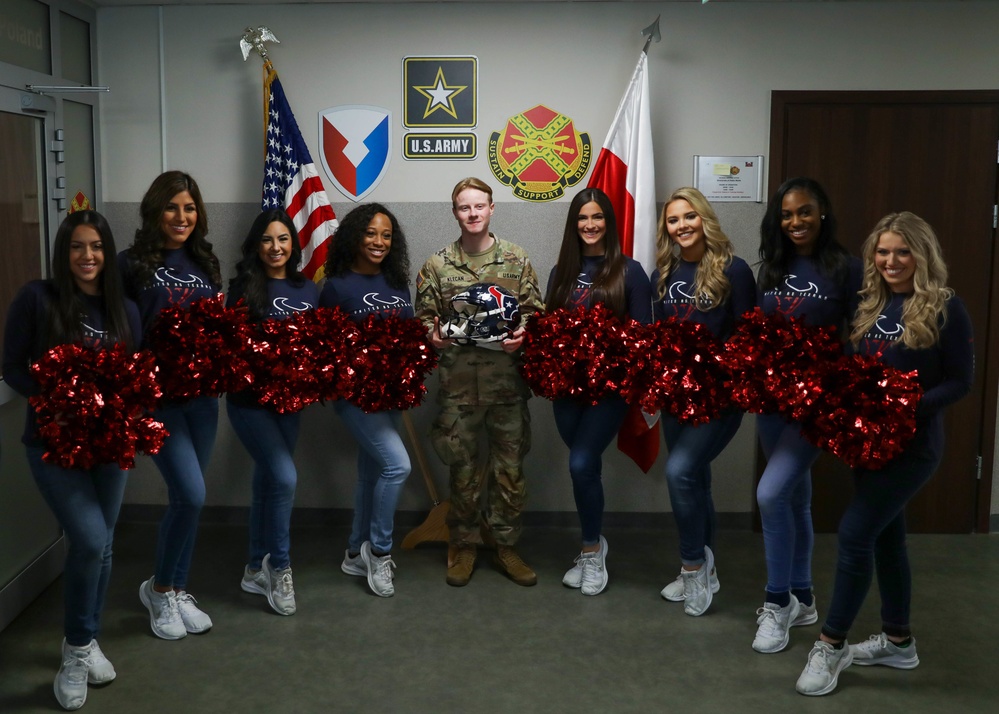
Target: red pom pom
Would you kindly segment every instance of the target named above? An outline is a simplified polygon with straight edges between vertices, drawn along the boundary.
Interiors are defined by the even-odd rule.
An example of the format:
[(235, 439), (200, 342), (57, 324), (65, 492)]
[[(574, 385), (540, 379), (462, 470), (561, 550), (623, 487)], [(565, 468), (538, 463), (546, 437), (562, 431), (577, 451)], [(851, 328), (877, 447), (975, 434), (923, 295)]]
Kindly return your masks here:
[(317, 365), (325, 357), (322, 331), (311, 310), (294, 313), (286, 319), (271, 319), (259, 323), (251, 335), (250, 350), (247, 357), (252, 377), (251, 391), (259, 403), (278, 413), (294, 413), (319, 400), (321, 387)]
[(660, 411), (670, 414), (682, 423), (701, 424), (716, 419), (727, 409), (732, 407), (731, 390), (727, 374), (720, 361), (721, 343), (708, 328), (701, 324), (670, 319), (646, 327), (641, 357), (634, 360), (626, 394), (629, 401), (639, 403), (645, 412), (650, 414)]
[(810, 368), (836, 360), (842, 353), (842, 347), (836, 336), (834, 327), (807, 326), (801, 318), (788, 318), (778, 313), (765, 315), (759, 307), (744, 316), (725, 345), (721, 358), (722, 365), (731, 376), (732, 398), (736, 405), (747, 411), (764, 414), (780, 412), (795, 420), (803, 418), (812, 407), (811, 395), (804, 390), (804, 378)]
[(641, 325), (632, 319), (623, 321), (602, 303), (590, 308), (579, 307), (571, 311), (559, 309), (547, 314), (535, 313), (527, 323), (524, 344), (524, 356), (521, 372), (533, 392), (550, 400), (571, 397), (594, 404), (608, 396), (626, 391), (632, 360), (640, 353), (644, 335)]
[(155, 361), (150, 352), (127, 354), (121, 344), (97, 351), (73, 343), (54, 347), (31, 368), (42, 392), (29, 400), (36, 411), (39, 432), (47, 447), (42, 459), (66, 469), (90, 469), (99, 464), (116, 463), (123, 469), (133, 468), (136, 452), (158, 453), (167, 434), (165, 427), (148, 416), (161, 394), (157, 380)]
[(166, 398), (174, 402), (182, 402), (204, 395), (217, 396), (224, 392), (238, 392), (252, 383), (252, 371), (246, 357), (250, 351), (251, 329), (245, 309), (225, 307), (222, 296), (196, 300), (187, 307), (171, 306), (163, 309), (147, 336), (147, 342), (156, 356), (160, 372), (160, 381)]
[(319, 384), (319, 398), (323, 401), (334, 401), (341, 398), (345, 398), (352, 393), (358, 376), (353, 364), (354, 352), (361, 337), (359, 328), (340, 307), (332, 308), (321, 307), (311, 312), (309, 318), (313, 325), (313, 333), (319, 345), (314, 352), (315, 359), (312, 366)]
[(349, 401), (368, 413), (380, 411), (409, 409), (421, 403), (427, 391), (424, 382), (427, 376), (437, 366), (438, 356), (427, 337), (427, 329), (415, 318), (369, 315), (360, 327), (360, 337), (355, 346), (351, 364), (356, 376), (353, 388), (347, 397)]
[(850, 466), (879, 469), (898, 456), (915, 433), (916, 425), (915, 415), (922, 393), (915, 372), (905, 373), (883, 363), (873, 356), (851, 355), (818, 366), (809, 378), (813, 384), (812, 393), (816, 395), (814, 408), (804, 420), (801, 433), (812, 443), (834, 454)]

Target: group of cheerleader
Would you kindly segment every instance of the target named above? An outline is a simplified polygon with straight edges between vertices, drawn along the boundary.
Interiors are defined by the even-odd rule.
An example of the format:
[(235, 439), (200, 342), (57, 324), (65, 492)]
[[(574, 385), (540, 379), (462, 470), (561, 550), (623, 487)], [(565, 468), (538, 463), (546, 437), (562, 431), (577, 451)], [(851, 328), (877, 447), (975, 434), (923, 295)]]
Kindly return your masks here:
[[(119, 344), (138, 350), (164, 307), (184, 307), (222, 293), (221, 267), (207, 238), (207, 215), (199, 187), (190, 175), (174, 170), (156, 178), (140, 202), (141, 224), (130, 247), (119, 253), (109, 224), (102, 215), (89, 209), (72, 213), (59, 225), (52, 256), (52, 278), (27, 283), (10, 305), (3, 349), (3, 378), (26, 398), (39, 394), (39, 383), (29, 368), (55, 345), (78, 342), (95, 349)], [(322, 292), (298, 270), (302, 253), (295, 225), (283, 210), (263, 211), (250, 226), (228, 292), (228, 305), (244, 306), (252, 323), (285, 319), (296, 313), (321, 307), (339, 307), (358, 323), (374, 312), (412, 318), (406, 239), (391, 211), (377, 204), (365, 204), (345, 215), (325, 265), (327, 279)], [(110, 573), (113, 533), (125, 490), (126, 472), (116, 464), (71, 469), (47, 462), (34, 408), (29, 405), (23, 439), (33, 477), (67, 537), (68, 547), (64, 572), (65, 607), (62, 663), (54, 683), (54, 695), (65, 710), (79, 709), (86, 702), (88, 684), (106, 684), (117, 674), (97, 642)], [(152, 632), (167, 641), (210, 630), (213, 623), (187, 587), (200, 514), (205, 500), (205, 474), (216, 439), (219, 399), (205, 395), (179, 402), (162, 399), (153, 415), (170, 433), (153, 459), (168, 489), (168, 505), (159, 527), (153, 575), (139, 587), (139, 598), (148, 611)], [(264, 596), (275, 613), (291, 616), (297, 610), (290, 558), (290, 521), (297, 479), (293, 456), (300, 425), (300, 412), (280, 413), (258, 403), (250, 393), (234, 393), (225, 398), (229, 422), (254, 461), (248, 556), (240, 588)], [(399, 412), (366, 412), (342, 399), (334, 407), (359, 444), (358, 473), (353, 524), (342, 568), (347, 574), (365, 577), (374, 594), (393, 596), (393, 519), (399, 495), (410, 470), (409, 457), (398, 432)], [(383, 299), (370, 304), (363, 297), (374, 292)]]
[[(913, 669), (919, 662), (910, 623), (911, 577), (905, 544), (905, 505), (932, 476), (943, 454), (943, 409), (970, 391), (974, 366), (971, 322), (967, 310), (947, 284), (947, 270), (935, 232), (923, 219), (907, 211), (882, 217), (863, 244), (861, 260), (851, 256), (836, 239), (836, 222), (830, 201), (821, 185), (808, 178), (793, 178), (781, 185), (769, 202), (760, 230), (759, 266), (756, 281), (747, 263), (736, 256), (709, 202), (696, 188), (679, 188), (666, 201), (659, 220), (656, 269), (648, 282), (639, 264), (622, 255), (609, 197), (591, 188), (578, 193), (570, 205), (558, 264), (552, 272), (546, 299), (547, 309), (602, 303), (619, 316), (644, 321), (669, 319), (701, 323), (722, 341), (730, 336), (739, 318), (754, 307), (821, 327), (836, 327), (854, 353), (873, 356), (904, 372), (915, 372), (923, 394), (916, 415), (916, 433), (904, 450), (881, 469), (855, 468), (854, 495), (841, 520), (835, 582), (825, 621), (795, 689), (811, 697), (834, 691), (841, 671), (852, 663)], [(777, 653), (788, 647), (790, 628), (814, 624), (820, 619), (812, 587), (811, 468), (820, 450), (802, 436), (801, 425), (776, 413), (757, 417), (759, 440), (767, 463), (756, 492), (762, 522), (768, 583), (751, 648), (760, 653)], [(715, 554), (715, 515), (711, 491), (711, 464), (735, 435), (743, 414), (732, 408), (706, 424), (688, 425), (664, 413), (660, 418), (668, 452), (665, 469), (672, 509), (679, 533), (680, 572), (660, 593), (667, 601), (682, 602), (686, 615), (703, 616), (720, 586)], [(594, 596), (606, 588), (608, 543), (600, 531), (604, 500), (600, 456), (620, 427), (628, 407), (614, 395), (592, 406), (562, 399), (552, 404), (557, 428), (570, 453), (569, 466), (582, 533), (582, 549), (562, 583)], [(882, 602), (882, 631), (857, 645), (848, 645), (847, 637), (876, 573)]]
[[(856, 469), (854, 497), (841, 521), (835, 585), (824, 624), (796, 687), (801, 694), (822, 695), (835, 688), (840, 671), (851, 663), (911, 669), (919, 663), (909, 623), (911, 582), (905, 544), (904, 506), (933, 473), (943, 453), (942, 410), (970, 390), (973, 368), (970, 321), (964, 306), (949, 287), (939, 244), (929, 224), (911, 213), (890, 213), (875, 226), (856, 260), (836, 241), (833, 208), (819, 183), (802, 178), (785, 181), (770, 201), (762, 223), (758, 278), (734, 252), (709, 202), (694, 188), (681, 188), (668, 197), (659, 220), (657, 267), (651, 277), (622, 251), (611, 200), (597, 188), (580, 191), (569, 206), (559, 257), (547, 284), (546, 309), (603, 304), (619, 317), (646, 323), (667, 319), (700, 323), (724, 341), (743, 314), (755, 308), (845, 330), (849, 347), (906, 371), (915, 370), (924, 393), (917, 417), (917, 433), (904, 452), (879, 471)], [(78, 341), (94, 348), (120, 343), (137, 350), (162, 309), (217, 296), (223, 288), (219, 263), (207, 238), (207, 216), (199, 187), (189, 175), (172, 170), (156, 178), (140, 203), (141, 223), (131, 246), (118, 254), (108, 222), (89, 209), (68, 215), (56, 233), (51, 279), (27, 283), (10, 306), (3, 350), (3, 378), (25, 397), (40, 391), (29, 367), (55, 345)], [(251, 322), (276, 321), (315, 307), (339, 307), (357, 322), (376, 312), (412, 318), (406, 239), (394, 215), (381, 204), (365, 204), (344, 216), (328, 256), (322, 292), (298, 271), (301, 255), (297, 231), (283, 210), (258, 214), (246, 236), (226, 301), (245, 306)], [(125, 490), (125, 473), (115, 464), (72, 470), (48, 462), (30, 405), (23, 439), (38, 487), (67, 536), (63, 661), (54, 683), (55, 697), (66, 710), (84, 706), (88, 685), (113, 681), (116, 672), (97, 642), (110, 572), (113, 531)], [(153, 416), (170, 432), (154, 460), (170, 496), (159, 530), (153, 574), (138, 590), (156, 636), (170, 641), (211, 629), (212, 621), (188, 589), (188, 578), (218, 419), (218, 399), (204, 395), (181, 402), (162, 401)], [(794, 422), (770, 414), (756, 419), (767, 466), (757, 488), (767, 565), (767, 586), (752, 647), (763, 654), (786, 648), (790, 629), (819, 621), (812, 585), (811, 467), (819, 453)], [(301, 416), (264, 407), (247, 393), (226, 396), (228, 420), (254, 461), (248, 552), (241, 589), (265, 597), (273, 611), (286, 616), (296, 612), (289, 530), (297, 476), (293, 458)], [(669, 454), (664, 468), (679, 536), (680, 572), (661, 592), (692, 616), (705, 614), (719, 588), (710, 466), (741, 426), (742, 412), (732, 408), (706, 424), (690, 425), (664, 414), (660, 419)], [(359, 445), (354, 517), (341, 570), (365, 579), (376, 596), (393, 596), (393, 522), (396, 505), (411, 464), (399, 432), (399, 412), (366, 412), (343, 399), (333, 406)], [(629, 406), (616, 395), (592, 405), (563, 398), (552, 403), (557, 431), (569, 449), (569, 470), (581, 527), (581, 550), (562, 582), (586, 595), (598, 595), (608, 585), (608, 544), (603, 532), (602, 454), (620, 428)], [(877, 571), (882, 603), (882, 633), (851, 647), (846, 638)]]

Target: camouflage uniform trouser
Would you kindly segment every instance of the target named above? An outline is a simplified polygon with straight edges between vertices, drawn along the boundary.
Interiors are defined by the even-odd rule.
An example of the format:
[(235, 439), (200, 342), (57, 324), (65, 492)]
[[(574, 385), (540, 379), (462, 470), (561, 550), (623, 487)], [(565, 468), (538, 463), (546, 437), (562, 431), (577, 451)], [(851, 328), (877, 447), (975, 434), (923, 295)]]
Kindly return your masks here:
[[(488, 485), (488, 505), (486, 521), (494, 539), (499, 545), (514, 545), (520, 536), (522, 525), (522, 515), (526, 501), (526, 485), (523, 472), (523, 460), (531, 446), (530, 415), (525, 401), (511, 404), (484, 406), (444, 406), (431, 429), (431, 441), (441, 460), (450, 467), (450, 507), (448, 515), (451, 543), (456, 544), (481, 544), (479, 503), (483, 487)], [(488, 469), (478, 468), (479, 436), (484, 430), (489, 444)]]

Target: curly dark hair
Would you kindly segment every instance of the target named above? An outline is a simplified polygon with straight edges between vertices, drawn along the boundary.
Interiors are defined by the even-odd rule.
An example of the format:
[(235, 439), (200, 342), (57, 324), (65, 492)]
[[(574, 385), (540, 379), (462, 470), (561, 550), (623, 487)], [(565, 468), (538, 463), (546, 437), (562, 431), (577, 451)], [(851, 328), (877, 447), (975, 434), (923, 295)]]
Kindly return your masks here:
[(817, 201), (822, 215), (820, 230), (813, 253), (819, 262), (824, 273), (840, 283), (846, 276), (849, 253), (835, 238), (837, 223), (829, 198), (821, 185), (813, 179), (805, 177), (790, 178), (782, 184), (770, 200), (760, 228), (761, 241), (759, 251), (761, 262), (758, 280), (759, 288), (764, 291), (774, 288), (786, 274), (791, 259), (795, 254), (795, 249), (791, 241), (784, 233), (781, 227), (782, 204), (785, 196), (792, 191), (804, 191)]
[(55, 300), (48, 309), (46, 343), (48, 347), (81, 340), (83, 336), (80, 324), (80, 314), (85, 312), (79, 290), (70, 267), (70, 248), (75, 230), (81, 226), (88, 226), (94, 229), (101, 239), (104, 262), (99, 279), (100, 293), (103, 297), (106, 312), (107, 328), (111, 341), (123, 344), (132, 351), (139, 336), (133, 335), (126, 315), (124, 291), (116, 260), (116, 248), (110, 225), (102, 214), (91, 210), (73, 212), (63, 220), (57, 231), (52, 256), (52, 284), (55, 294)]
[(609, 197), (600, 189), (586, 188), (575, 195), (570, 204), (567, 215), (561, 247), (550, 289), (545, 301), (546, 309), (551, 310), (567, 307), (577, 282), (582, 262), (582, 243), (579, 232), (578, 217), (583, 206), (591, 202), (597, 203), (603, 212), (606, 227), (605, 234), (605, 257), (593, 278), (592, 303), (603, 303), (620, 317), (626, 312), (624, 283), (627, 262), (621, 248), (613, 206)]
[(218, 258), (213, 253), (212, 244), (204, 237), (208, 234), (207, 214), (200, 190), (196, 182), (190, 175), (180, 171), (168, 171), (158, 176), (149, 187), (140, 203), (141, 227), (135, 231), (134, 241), (127, 253), (136, 270), (136, 278), (139, 285), (149, 285), (155, 270), (163, 264), (163, 248), (164, 238), (161, 228), (161, 219), (166, 207), (175, 196), (186, 190), (194, 200), (198, 216), (196, 225), (190, 237), (183, 245), (190, 257), (210, 278), (214, 286), (221, 288), (222, 281)]
[(267, 305), (267, 274), (259, 255), (259, 250), (264, 232), (272, 222), (280, 222), (288, 229), (291, 239), (291, 254), (286, 266), (286, 280), (297, 286), (304, 285), (306, 278), (298, 269), (301, 259), (301, 250), (298, 233), (291, 218), (281, 209), (270, 209), (259, 213), (251, 225), (241, 247), (241, 258), (236, 267), (236, 275), (229, 281), (229, 292), (240, 291), (247, 304), (252, 321), (261, 321), (265, 316)]
[(345, 274), (352, 266), (360, 249), (367, 227), (376, 214), (384, 214), (391, 223), (393, 232), (391, 248), (381, 264), (381, 271), (389, 285), (398, 289), (406, 289), (409, 284), (410, 264), (405, 236), (395, 216), (381, 203), (360, 204), (343, 217), (335, 234), (325, 264), (325, 276), (331, 277)]

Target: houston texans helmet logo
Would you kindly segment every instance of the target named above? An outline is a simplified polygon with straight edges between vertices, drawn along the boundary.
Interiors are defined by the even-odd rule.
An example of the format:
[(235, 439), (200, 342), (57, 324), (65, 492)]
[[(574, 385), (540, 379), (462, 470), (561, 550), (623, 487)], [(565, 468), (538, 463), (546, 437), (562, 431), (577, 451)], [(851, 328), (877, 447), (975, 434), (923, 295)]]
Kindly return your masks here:
[(446, 322), (441, 323), (441, 331), (443, 336), (453, 339), (460, 344), (475, 345), (493, 349), (501, 349), (501, 343), (520, 322), (519, 302), (516, 296), (501, 286), (491, 283), (477, 283), (451, 298), (451, 312)]

